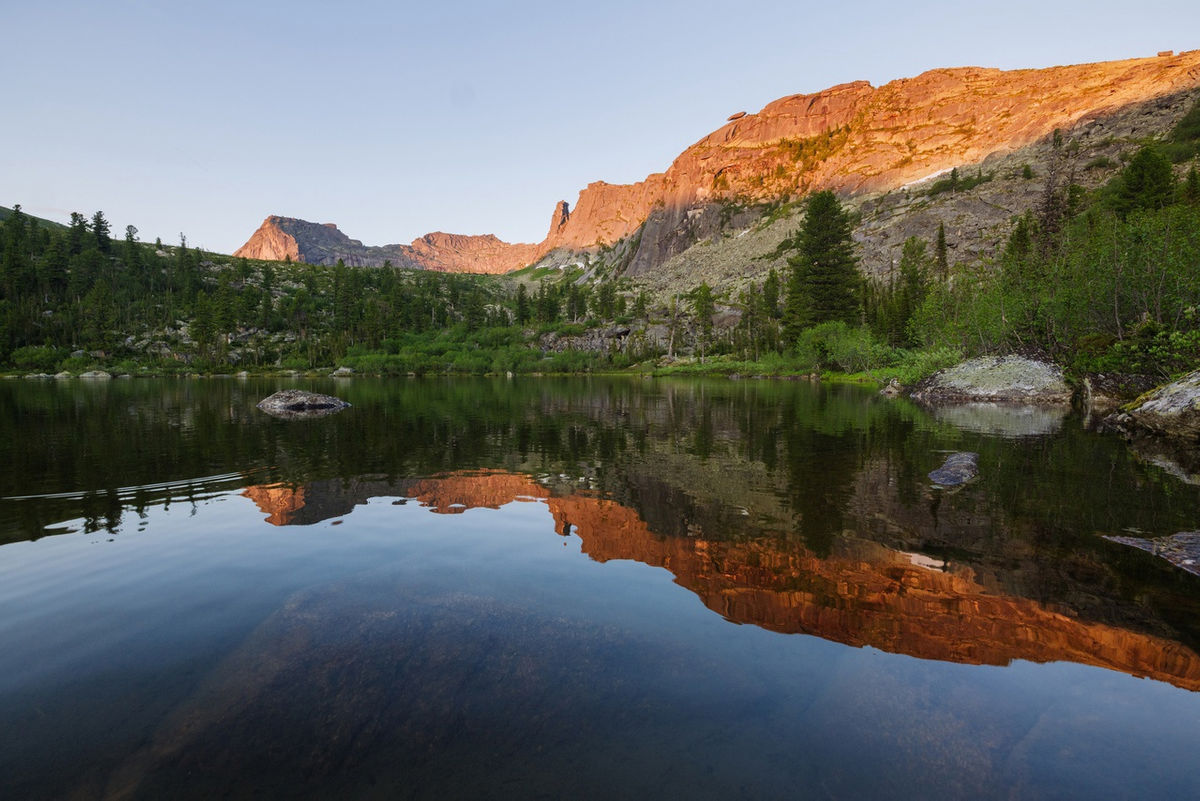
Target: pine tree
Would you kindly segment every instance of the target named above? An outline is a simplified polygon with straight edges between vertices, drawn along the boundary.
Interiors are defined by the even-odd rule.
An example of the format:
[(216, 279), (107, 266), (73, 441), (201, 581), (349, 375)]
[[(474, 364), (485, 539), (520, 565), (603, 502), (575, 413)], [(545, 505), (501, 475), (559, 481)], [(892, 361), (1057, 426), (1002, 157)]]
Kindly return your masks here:
[(1147, 145), (1137, 152), (1123, 171), (1117, 186), (1114, 208), (1122, 217), (1135, 210), (1149, 210), (1165, 208), (1174, 199), (1174, 178), (1170, 162), (1155, 146)]
[(127, 225), (125, 231), (125, 241), (122, 257), (127, 268), (132, 271), (136, 272), (141, 265), (141, 250), (137, 243), (137, 237), (138, 229), (132, 225)]
[(761, 301), (763, 310), (768, 318), (775, 319), (779, 317), (779, 307), (780, 285), (779, 277), (775, 269), (771, 268), (762, 286)]
[(640, 291), (635, 300), (634, 309), (633, 313), (636, 318), (643, 319), (647, 318), (648, 314), (648, 297), (645, 291)]
[(890, 334), (891, 342), (900, 345), (915, 345), (910, 334), (910, 323), (915, 312), (924, 300), (927, 287), (927, 276), (929, 260), (926, 241), (916, 237), (910, 237), (904, 244), (899, 267), (899, 284), (896, 291), (894, 326)]
[(935, 265), (940, 279), (946, 280), (949, 272), (948, 261), (948, 254), (944, 223), (939, 223), (935, 247)]
[(790, 340), (806, 325), (838, 320), (850, 323), (855, 321), (859, 313), (861, 284), (857, 271), (857, 261), (853, 252), (851, 219), (831, 190), (812, 194), (807, 200), (805, 219), (797, 236), (797, 254), (788, 260), (793, 273), (789, 283), (784, 324)]
[(104, 216), (102, 211), (96, 211), (92, 217), (91, 226), (92, 234), (97, 247), (101, 253), (108, 254), (111, 250), (111, 230), (110, 225)]
[(1200, 174), (1195, 166), (1192, 166), (1188, 173), (1184, 182), (1182, 192), (1184, 201), (1190, 204), (1200, 204)]
[(530, 312), (529, 300), (526, 285), (523, 283), (518, 286), (516, 301), (516, 321), (519, 325), (523, 325), (529, 320)]
[(85, 238), (87, 233), (87, 219), (81, 214), (77, 212), (71, 212), (70, 219), (68, 237), (68, 251), (69, 255), (77, 255), (83, 250)]
[(700, 348), (700, 358), (702, 362), (712, 337), (713, 327), (712, 318), (715, 312), (715, 305), (711, 288), (706, 282), (702, 282), (692, 293), (690, 298), (693, 314), (699, 327), (700, 333), (698, 344)]

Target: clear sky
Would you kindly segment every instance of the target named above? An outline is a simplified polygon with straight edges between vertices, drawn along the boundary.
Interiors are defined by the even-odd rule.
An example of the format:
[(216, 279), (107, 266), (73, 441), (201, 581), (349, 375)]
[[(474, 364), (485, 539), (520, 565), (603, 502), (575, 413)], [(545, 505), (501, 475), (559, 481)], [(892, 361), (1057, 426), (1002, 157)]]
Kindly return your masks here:
[(143, 240), (177, 241), (181, 231), (193, 245), (228, 253), (243, 243), (269, 213), (335, 223), (366, 244), (404, 243), (426, 232), (494, 233), (509, 241), (541, 241), (557, 199), (572, 202), (589, 181), (630, 182), (666, 168), (677, 154), (740, 110), (755, 111), (774, 99), (863, 78), (879, 85), (935, 67), (970, 65), (1020, 68), (1116, 59), (1200, 48), (1200, 0), (1014, 0), (1010, 2), (737, 2), (567, 2), (227, 2), (0, 0), (0, 64), (3, 80), (0, 126), (0, 206), (20, 203), (31, 213), (64, 221), (70, 211), (104, 211), (118, 233), (132, 222)]

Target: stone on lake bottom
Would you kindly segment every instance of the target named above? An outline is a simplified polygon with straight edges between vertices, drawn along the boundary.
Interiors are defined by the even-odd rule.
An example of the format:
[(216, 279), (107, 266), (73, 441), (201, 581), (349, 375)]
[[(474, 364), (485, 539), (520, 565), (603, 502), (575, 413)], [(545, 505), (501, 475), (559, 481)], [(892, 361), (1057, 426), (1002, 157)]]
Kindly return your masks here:
[(929, 479), (939, 486), (944, 487), (958, 487), (975, 478), (978, 473), (978, 454), (971, 452), (958, 452), (948, 456), (942, 466), (928, 474)]

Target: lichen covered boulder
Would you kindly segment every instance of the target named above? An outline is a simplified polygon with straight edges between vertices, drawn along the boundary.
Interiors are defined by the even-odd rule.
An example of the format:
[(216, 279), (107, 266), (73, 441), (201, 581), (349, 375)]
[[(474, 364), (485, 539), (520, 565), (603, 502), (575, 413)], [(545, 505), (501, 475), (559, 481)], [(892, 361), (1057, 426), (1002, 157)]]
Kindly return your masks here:
[(339, 412), (351, 405), (347, 402), (332, 396), (296, 389), (288, 389), (274, 393), (258, 403), (257, 408), (271, 415), (286, 419), (300, 419), (322, 417)]
[(1129, 429), (1138, 429), (1181, 440), (1193, 442), (1200, 441), (1200, 369), (1175, 381), (1157, 388), (1139, 398), (1132, 407), (1116, 416), (1118, 427)]
[(1063, 376), (1061, 368), (1054, 364), (1013, 355), (975, 358), (938, 372), (921, 382), (912, 394), (912, 398), (926, 403), (995, 402), (1046, 405), (1069, 405), (1073, 393)]

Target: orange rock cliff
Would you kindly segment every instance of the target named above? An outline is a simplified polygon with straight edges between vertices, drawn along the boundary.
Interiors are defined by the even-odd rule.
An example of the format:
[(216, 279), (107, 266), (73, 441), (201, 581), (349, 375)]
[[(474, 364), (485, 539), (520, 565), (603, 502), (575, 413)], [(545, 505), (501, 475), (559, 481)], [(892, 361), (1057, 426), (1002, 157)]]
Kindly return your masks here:
[[(650, 239), (678, 226), (687, 208), (726, 200), (763, 201), (829, 188), (844, 194), (884, 191), (1030, 144), (1058, 129), (1068, 129), (1130, 105), (1200, 86), (1200, 49), (1179, 54), (1090, 64), (1010, 71), (972, 67), (934, 70), (876, 88), (862, 81), (840, 85), (811, 95), (795, 95), (776, 100), (757, 112), (738, 116), (686, 149), (667, 169), (634, 184), (616, 185), (596, 181), (581, 191), (573, 210), (564, 200), (556, 204), (548, 234), (539, 245), (507, 244), (492, 236), (427, 235), (407, 246), (364, 247), (335, 228), (282, 217), (269, 217), (235, 256), (332, 264), (339, 256), (349, 264), (382, 264), (387, 257), (396, 265), (455, 272), (506, 272), (527, 265), (556, 249), (578, 250), (615, 242), (636, 232), (655, 214), (662, 214)], [(644, 270), (657, 252), (649, 240), (639, 264)]]

